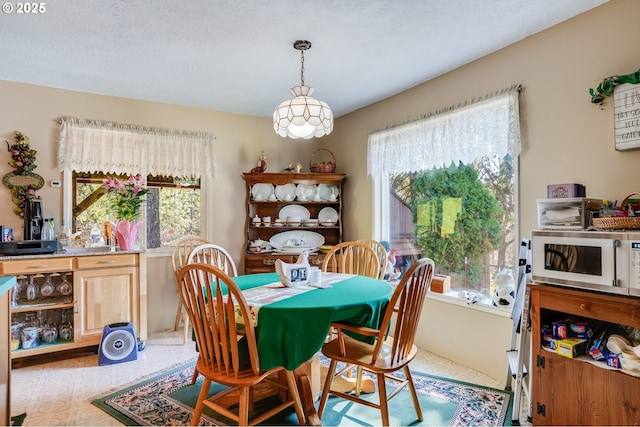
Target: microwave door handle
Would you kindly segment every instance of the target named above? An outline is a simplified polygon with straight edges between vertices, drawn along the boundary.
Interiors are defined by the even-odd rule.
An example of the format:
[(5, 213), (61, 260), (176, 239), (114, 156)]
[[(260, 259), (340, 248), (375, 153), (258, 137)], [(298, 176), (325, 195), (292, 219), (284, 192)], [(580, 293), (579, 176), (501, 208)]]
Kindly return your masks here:
[(617, 248), (621, 246), (620, 240), (615, 239), (614, 241), (613, 239), (613, 281), (612, 286), (617, 287), (621, 285), (618, 283), (617, 272)]

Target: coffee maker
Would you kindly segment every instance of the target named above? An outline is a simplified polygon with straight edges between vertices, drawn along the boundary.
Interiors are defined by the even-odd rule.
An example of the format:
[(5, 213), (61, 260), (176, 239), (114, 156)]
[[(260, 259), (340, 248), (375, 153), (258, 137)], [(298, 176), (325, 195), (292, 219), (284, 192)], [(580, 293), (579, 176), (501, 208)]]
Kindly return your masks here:
[(43, 218), (42, 201), (37, 199), (31, 199), (27, 201), (25, 208), (24, 223), (24, 240), (41, 240), (43, 224), (44, 223)]

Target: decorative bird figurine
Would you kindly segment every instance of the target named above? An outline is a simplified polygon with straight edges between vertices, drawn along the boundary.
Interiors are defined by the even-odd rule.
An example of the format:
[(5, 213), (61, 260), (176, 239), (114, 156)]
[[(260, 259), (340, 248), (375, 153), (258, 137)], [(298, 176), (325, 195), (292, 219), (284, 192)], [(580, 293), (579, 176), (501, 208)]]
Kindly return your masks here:
[(308, 257), (309, 259), (309, 251), (303, 251), (299, 256), (296, 262), (296, 264), (309, 264)]

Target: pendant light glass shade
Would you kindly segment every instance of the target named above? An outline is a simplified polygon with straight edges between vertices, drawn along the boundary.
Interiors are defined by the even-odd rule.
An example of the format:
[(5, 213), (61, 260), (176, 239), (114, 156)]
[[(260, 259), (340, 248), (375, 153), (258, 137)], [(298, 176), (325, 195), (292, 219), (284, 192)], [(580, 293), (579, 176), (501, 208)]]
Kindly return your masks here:
[(324, 102), (316, 99), (311, 96), (314, 92), (314, 88), (304, 85), (304, 50), (311, 48), (311, 43), (307, 41), (298, 41), (294, 44), (294, 48), (300, 50), (302, 55), (301, 84), (290, 89), (293, 98), (279, 104), (273, 114), (273, 124), (275, 132), (282, 137), (309, 139), (313, 137), (320, 137), (330, 134), (333, 129), (333, 114), (331, 108)]

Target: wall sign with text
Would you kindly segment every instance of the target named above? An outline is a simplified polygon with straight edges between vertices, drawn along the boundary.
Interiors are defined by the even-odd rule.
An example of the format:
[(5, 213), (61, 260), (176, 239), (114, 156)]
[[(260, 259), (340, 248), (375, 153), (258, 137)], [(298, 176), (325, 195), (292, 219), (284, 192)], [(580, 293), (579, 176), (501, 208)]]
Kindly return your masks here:
[(614, 120), (615, 142), (616, 150), (622, 151), (636, 149), (640, 148), (640, 85), (627, 83), (619, 85), (614, 88)]

